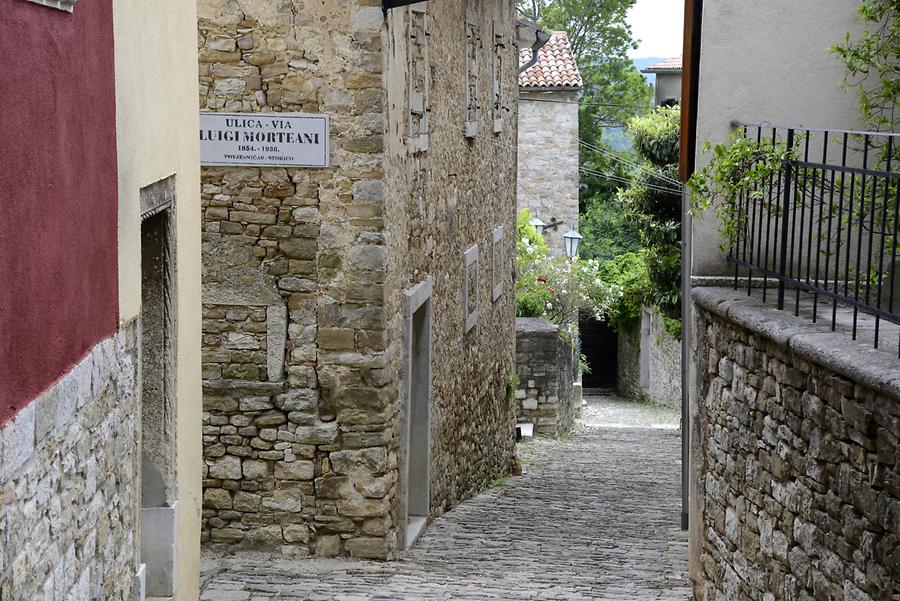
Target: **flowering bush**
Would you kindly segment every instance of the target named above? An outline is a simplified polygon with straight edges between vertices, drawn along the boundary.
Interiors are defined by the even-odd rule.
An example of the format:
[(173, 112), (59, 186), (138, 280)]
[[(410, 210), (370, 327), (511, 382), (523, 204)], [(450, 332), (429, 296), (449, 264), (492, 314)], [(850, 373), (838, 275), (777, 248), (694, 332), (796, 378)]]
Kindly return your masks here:
[(568, 259), (550, 257), (546, 245), (541, 237), (530, 223), (531, 215), (527, 210), (522, 210), (517, 221), (517, 278), (516, 287), (517, 317), (542, 317), (555, 324), (559, 325), (563, 334), (571, 334), (576, 327), (572, 321), (577, 311), (589, 311), (598, 319), (603, 319), (611, 306), (622, 294), (621, 287), (604, 281), (600, 276), (600, 264), (595, 260)]

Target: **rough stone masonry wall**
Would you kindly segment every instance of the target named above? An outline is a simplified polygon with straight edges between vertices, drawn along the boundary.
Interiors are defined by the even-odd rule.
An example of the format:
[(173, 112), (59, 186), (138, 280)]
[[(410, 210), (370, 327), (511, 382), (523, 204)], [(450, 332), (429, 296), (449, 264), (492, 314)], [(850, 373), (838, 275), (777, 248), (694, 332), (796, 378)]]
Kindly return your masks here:
[(545, 238), (553, 256), (565, 256), (564, 234), (571, 229), (578, 229), (579, 219), (578, 199), (579, 195), (579, 150), (578, 91), (527, 92), (523, 91), (520, 96), (518, 175), (519, 180), (517, 205), (519, 209), (528, 208), (548, 224), (554, 218), (565, 222), (555, 230), (545, 230)]
[[(900, 397), (839, 376), (834, 370), (804, 358), (784, 343), (749, 329), (708, 309), (700, 309), (695, 331), (699, 338), (698, 370), (705, 371), (700, 406), (700, 492), (703, 497), (699, 581), (695, 582), (695, 594), (701, 600), (894, 600), (900, 597), (900, 474), (897, 462), (897, 445), (900, 434)], [(777, 326), (776, 332), (790, 332), (790, 326)]]
[(132, 588), (138, 560), (139, 456), (140, 399), (138, 388), (137, 322), (133, 322), (111, 337), (99, 343), (71, 370), (0, 429), (0, 598), (5, 601), (34, 600), (52, 601), (93, 599), (133, 601)]
[[(619, 333), (617, 344), (617, 391), (628, 397), (636, 397), (643, 396), (653, 403), (675, 409), (680, 409), (682, 403), (681, 364), (681, 340), (675, 338), (666, 331), (662, 316), (654, 309), (645, 307), (642, 316), (641, 325), (629, 331)], [(647, 382), (642, 384), (642, 363), (647, 372)]]
[(328, 1), (201, 0), (199, 4), (200, 109), (213, 111), (329, 113), (331, 117), (331, 167), (323, 169), (244, 168), (206, 168), (202, 169), (204, 322), (204, 484), (203, 541), (230, 548), (261, 547), (299, 554), (384, 556), (394, 545), (390, 492), (397, 478), (389, 454), (396, 385), (386, 370), (383, 286), (386, 256), (383, 229), (383, 166), (382, 9), (377, 0)]
[[(436, 517), (510, 471), (515, 448), (515, 406), (505, 389), (514, 366), (515, 316), (513, 281), (514, 266), (517, 105), (517, 56), (514, 6), (512, 0), (470, 0), (466, 2), (429, 2), (418, 5), (427, 11), (428, 97), (428, 150), (412, 153), (409, 140), (409, 77), (411, 56), (409, 8), (389, 13), (386, 82), (389, 116), (386, 144), (386, 234), (389, 257), (385, 288), (388, 352), (395, 375), (402, 367), (402, 292), (433, 276), (431, 451), (431, 514)], [(477, 67), (471, 80), (477, 89), (478, 107), (468, 118), (478, 125), (478, 133), (469, 139), (464, 135), (466, 20), (478, 31)], [(469, 271), (471, 295), (468, 303), (479, 312), (473, 328), (465, 332), (464, 251), (478, 244), (478, 259)], [(501, 106), (494, 111), (492, 70), (500, 71)], [(493, 232), (502, 226), (504, 236), (494, 245)], [(495, 116), (503, 120), (499, 132), (494, 129)], [(495, 48), (495, 34), (500, 36), (501, 47)], [(502, 292), (494, 299), (495, 282)], [(494, 62), (495, 54), (502, 60), (499, 66)]]
[(558, 436), (569, 432), (574, 426), (577, 407), (573, 384), (575, 376), (572, 347), (559, 337), (558, 327), (540, 318), (516, 318), (516, 369), (519, 382), (515, 393), (518, 423), (533, 423), (535, 434)]

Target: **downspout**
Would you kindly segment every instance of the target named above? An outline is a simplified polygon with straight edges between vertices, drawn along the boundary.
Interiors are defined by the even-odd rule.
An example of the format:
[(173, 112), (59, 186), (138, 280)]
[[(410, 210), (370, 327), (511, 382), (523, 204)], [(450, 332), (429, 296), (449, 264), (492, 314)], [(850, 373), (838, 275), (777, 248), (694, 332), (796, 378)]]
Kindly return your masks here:
[(531, 59), (526, 63), (519, 67), (518, 73), (523, 73), (532, 67), (539, 59), (539, 50), (550, 40), (551, 35), (541, 29), (538, 24), (523, 18), (517, 19), (519, 47), (530, 47), (532, 54)]
[[(690, 362), (693, 356), (691, 349), (693, 342), (691, 336), (692, 325), (691, 300), (692, 218), (690, 214), (689, 189), (685, 186), (682, 193), (682, 225), (681, 229), (682, 245), (682, 372), (681, 376), (682, 400), (681, 428), (682, 434), (682, 458), (681, 467), (682, 501), (681, 528), (686, 531), (689, 527), (691, 472), (690, 458), (691, 445)], [(682, 78), (682, 101), (679, 175), (682, 182), (687, 182), (695, 168), (700, 55), (703, 0), (685, 0), (683, 51), (686, 65)]]

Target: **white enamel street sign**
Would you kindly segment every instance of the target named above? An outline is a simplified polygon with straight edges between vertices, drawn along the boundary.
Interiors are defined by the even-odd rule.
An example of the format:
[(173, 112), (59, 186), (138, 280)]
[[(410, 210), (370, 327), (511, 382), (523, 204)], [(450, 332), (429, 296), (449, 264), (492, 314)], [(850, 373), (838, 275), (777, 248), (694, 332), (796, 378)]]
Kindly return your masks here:
[(201, 164), (207, 166), (262, 166), (285, 167), (328, 167), (330, 155), (330, 121), (328, 115), (293, 113), (234, 113), (200, 112), (200, 132)]

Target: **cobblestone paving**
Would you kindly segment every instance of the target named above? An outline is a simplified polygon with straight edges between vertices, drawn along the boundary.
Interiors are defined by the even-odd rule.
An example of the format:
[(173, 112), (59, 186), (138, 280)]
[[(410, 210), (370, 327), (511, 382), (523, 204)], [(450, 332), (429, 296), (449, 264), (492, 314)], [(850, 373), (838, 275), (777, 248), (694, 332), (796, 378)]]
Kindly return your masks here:
[(444, 601), (465, 601), (688, 600), (686, 535), (678, 529), (680, 511), (679, 480), (680, 443), (677, 430), (658, 428), (659, 422), (678, 423), (673, 411), (665, 419), (651, 406), (634, 407), (610, 397), (591, 397), (577, 432), (561, 441), (535, 440), (518, 445), (525, 472), (523, 476), (510, 478), (434, 521), (414, 548), (397, 561), (383, 562), (328, 559), (301, 560), (256, 553), (203, 557), (202, 601)]

